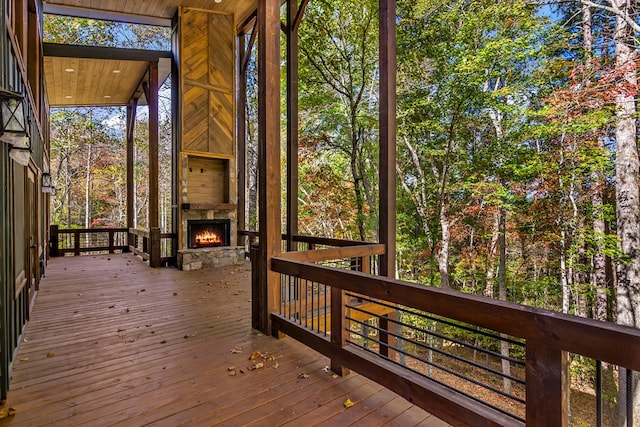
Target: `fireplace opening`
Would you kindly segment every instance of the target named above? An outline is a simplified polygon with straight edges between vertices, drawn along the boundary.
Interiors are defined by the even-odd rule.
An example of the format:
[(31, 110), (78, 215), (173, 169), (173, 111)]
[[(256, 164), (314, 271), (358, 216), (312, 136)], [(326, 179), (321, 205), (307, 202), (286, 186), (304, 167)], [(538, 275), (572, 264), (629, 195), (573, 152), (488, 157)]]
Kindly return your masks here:
[(217, 219), (215, 220), (188, 220), (188, 246), (190, 249), (211, 247), (230, 246), (230, 219)]

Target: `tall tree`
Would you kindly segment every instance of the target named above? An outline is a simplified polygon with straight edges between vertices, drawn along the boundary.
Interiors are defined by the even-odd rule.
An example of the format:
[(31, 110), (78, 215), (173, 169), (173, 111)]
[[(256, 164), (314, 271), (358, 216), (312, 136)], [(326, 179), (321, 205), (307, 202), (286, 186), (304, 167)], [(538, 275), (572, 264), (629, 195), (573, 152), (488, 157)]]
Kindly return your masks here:
[(376, 204), (375, 171), (378, 167), (370, 160), (376, 158), (376, 135), (377, 45), (376, 30), (377, 2), (370, 0), (362, 0), (345, 2), (336, 0), (317, 0), (309, 3), (300, 28), (300, 47), (302, 55), (300, 63), (300, 100), (303, 135), (319, 136), (327, 149), (339, 151), (348, 158), (357, 215), (358, 240), (377, 239), (375, 226), (377, 215), (374, 209)]

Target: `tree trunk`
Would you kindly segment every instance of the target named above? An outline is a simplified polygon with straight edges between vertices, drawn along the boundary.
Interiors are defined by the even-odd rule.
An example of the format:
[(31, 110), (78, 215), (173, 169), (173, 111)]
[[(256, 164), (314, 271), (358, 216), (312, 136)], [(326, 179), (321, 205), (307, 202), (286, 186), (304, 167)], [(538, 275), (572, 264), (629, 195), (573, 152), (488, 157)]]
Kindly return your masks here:
[[(499, 211), (499, 236), (498, 240), (499, 250), (499, 298), (502, 302), (507, 300), (506, 267), (506, 210), (502, 206)], [(510, 394), (511, 392), (511, 380), (506, 377), (511, 375), (510, 368), (510, 362), (505, 358), (509, 357), (509, 343), (503, 339), (501, 342), (501, 352), (502, 358), (501, 362), (503, 375), (503, 392)], [(501, 337), (505, 338), (507, 337), (501, 333)]]
[(91, 176), (92, 152), (92, 145), (89, 143), (88, 148), (86, 163), (85, 189), (85, 228), (89, 228), (91, 220), (91, 206), (90, 198)]
[(440, 222), (442, 233), (441, 246), (437, 256), (441, 284), (441, 288), (448, 289), (450, 288), (448, 272), (449, 249), (450, 243), (450, 221), (446, 214), (446, 204), (443, 200), (440, 207)]
[(500, 219), (501, 217), (500, 210), (496, 210), (494, 225), (490, 245), (487, 256), (487, 264), (486, 283), (484, 295), (493, 299), (494, 291), (495, 267), (495, 257), (497, 250), (500, 233)]
[[(616, 94), (616, 112), (617, 120), (615, 129), (616, 145), (616, 197), (617, 231), (622, 258), (617, 267), (618, 278), (616, 291), (617, 303), (617, 320), (619, 324), (640, 328), (640, 193), (638, 185), (638, 173), (640, 166), (638, 155), (636, 120), (637, 109), (633, 94), (623, 92)], [(615, 67), (628, 85), (637, 88), (637, 52), (635, 46), (635, 33), (623, 17), (616, 16), (616, 26), (614, 36), (616, 55)], [(626, 423), (626, 406), (631, 405), (635, 408), (640, 408), (640, 393), (638, 389), (638, 375), (633, 380), (631, 397), (628, 401), (626, 394), (626, 375), (622, 370), (620, 374), (619, 413), (619, 425)], [(625, 0), (611, 0), (625, 14), (633, 16), (632, 3)], [(633, 425), (640, 425), (640, 410), (635, 410)]]

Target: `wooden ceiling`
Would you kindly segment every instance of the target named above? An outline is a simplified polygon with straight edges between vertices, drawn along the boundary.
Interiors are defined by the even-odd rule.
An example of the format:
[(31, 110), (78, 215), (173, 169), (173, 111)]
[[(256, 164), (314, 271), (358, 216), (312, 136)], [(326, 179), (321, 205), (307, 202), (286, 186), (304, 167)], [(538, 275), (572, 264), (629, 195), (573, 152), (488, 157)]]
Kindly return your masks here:
[(176, 14), (179, 6), (185, 6), (234, 14), (237, 26), (241, 26), (256, 10), (258, 0), (222, 0), (218, 3), (214, 0), (78, 0), (44, 0), (44, 12), (58, 10), (65, 14), (64, 10), (75, 9), (76, 15), (106, 19), (111, 15), (113, 20), (140, 23), (147, 23), (154, 22), (148, 18), (171, 20)]
[[(159, 61), (159, 76), (161, 83), (170, 73), (170, 52), (154, 52), (72, 46), (45, 45), (44, 54), (44, 71), (49, 102), (52, 107), (126, 105), (134, 95), (139, 97), (141, 84), (145, 76), (149, 61)], [(256, 11), (257, 0), (209, 0), (44, 0), (44, 12), (70, 16), (144, 24), (169, 26), (180, 6), (200, 8), (234, 15), (237, 28), (242, 28)], [(141, 104), (145, 101), (141, 96)]]

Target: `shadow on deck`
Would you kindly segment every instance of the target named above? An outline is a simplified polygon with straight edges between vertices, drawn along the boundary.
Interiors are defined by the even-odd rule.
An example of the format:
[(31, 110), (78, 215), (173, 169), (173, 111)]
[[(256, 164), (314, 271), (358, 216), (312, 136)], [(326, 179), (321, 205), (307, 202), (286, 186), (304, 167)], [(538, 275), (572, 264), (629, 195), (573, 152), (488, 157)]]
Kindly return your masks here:
[[(325, 369), (330, 360), (289, 338), (277, 340), (251, 329), (250, 265), (187, 272), (171, 269), (152, 269), (131, 255), (119, 255), (55, 258), (49, 265), (32, 315), (14, 363), (7, 406), (15, 407), (16, 415), (0, 421), (0, 426), (75, 425), (105, 426), (110, 425), (190, 425), (327, 425), (334, 426), (357, 425), (440, 426), (446, 424), (384, 388), (355, 373), (341, 379)], [(259, 351), (263, 356), (251, 362), (249, 356)], [(344, 403), (349, 398), (355, 405), (346, 410)], [(259, 362), (264, 366), (252, 370)]]

